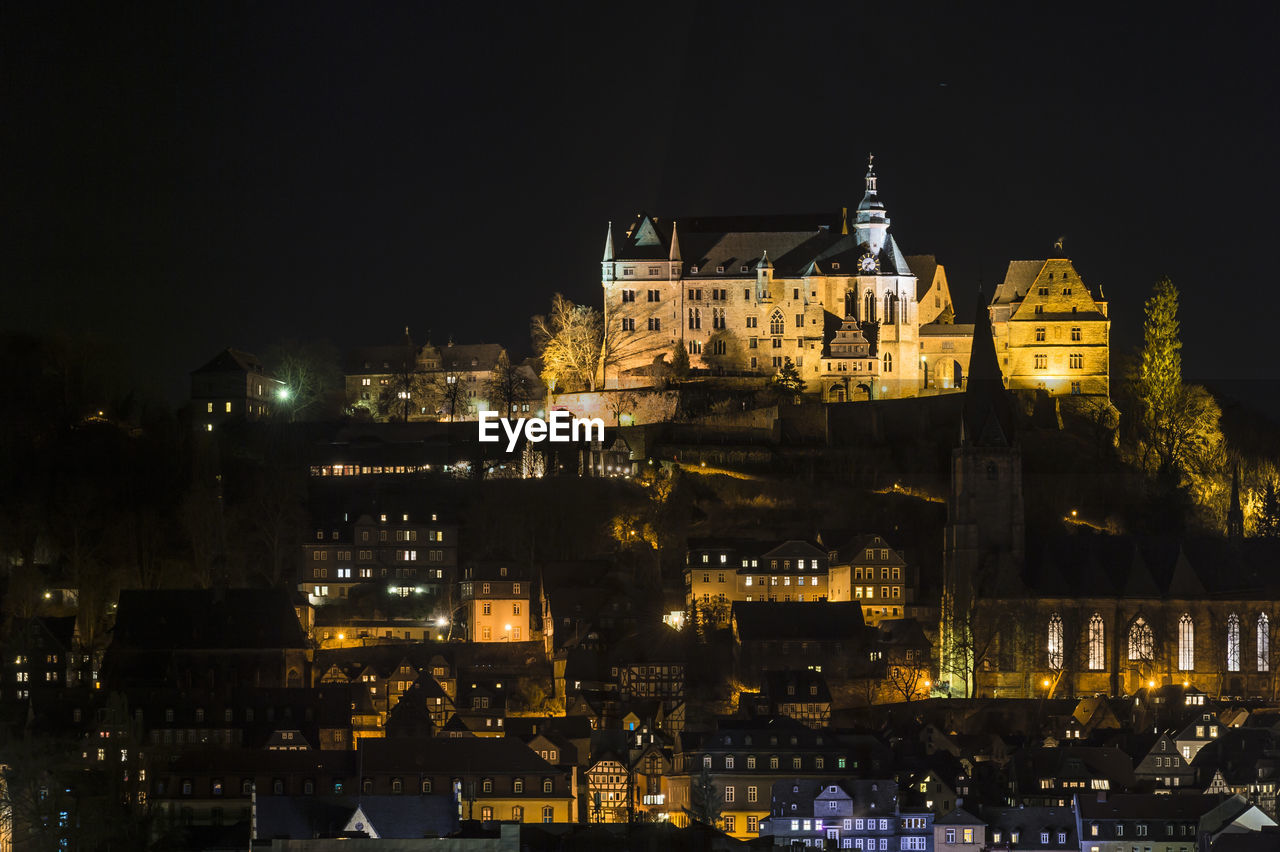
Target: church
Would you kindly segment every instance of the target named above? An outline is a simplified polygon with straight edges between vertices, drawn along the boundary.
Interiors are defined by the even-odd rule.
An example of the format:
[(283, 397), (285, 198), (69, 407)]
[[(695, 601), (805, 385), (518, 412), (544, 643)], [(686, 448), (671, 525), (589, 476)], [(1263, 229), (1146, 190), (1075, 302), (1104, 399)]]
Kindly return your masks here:
[(1270, 628), (1280, 616), (1280, 583), (1267, 566), (1274, 564), (1275, 552), (1266, 541), (1242, 538), (1238, 477), (1234, 485), (1226, 536), (1183, 536), (1180, 540), (1108, 534), (1073, 524), (1029, 543), (1024, 515), (1021, 456), (1012, 402), (1001, 375), (1002, 352), (985, 310), (976, 316), (971, 375), (965, 391), (959, 445), (953, 452), (944, 541), (938, 676), (943, 692), (962, 697), (1028, 698), (1141, 695), (1169, 687), (1223, 697), (1276, 699), (1279, 659)]
[[(906, 255), (898, 244), (869, 159), (863, 198), (851, 216), (846, 209), (832, 214), (682, 218), (678, 222), (640, 214), (624, 232), (607, 229), (601, 273), (607, 337), (601, 368), (606, 389), (652, 386), (682, 349), (692, 368), (723, 376), (774, 376), (789, 360), (805, 381), (807, 390), (825, 402), (914, 397), (961, 389), (966, 381), (974, 326), (957, 323), (945, 269), (933, 255)], [(1009, 388), (1046, 390), (1050, 394), (1107, 394), (1109, 322), (1105, 300), (1090, 291), (1067, 258), (1013, 262), (989, 309)]]

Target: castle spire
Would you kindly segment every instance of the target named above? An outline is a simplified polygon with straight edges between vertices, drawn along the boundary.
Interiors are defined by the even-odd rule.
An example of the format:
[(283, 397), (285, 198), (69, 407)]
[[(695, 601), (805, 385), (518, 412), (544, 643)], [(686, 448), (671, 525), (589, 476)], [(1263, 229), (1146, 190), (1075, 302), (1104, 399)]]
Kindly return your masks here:
[(682, 260), (680, 250), (677, 229), (677, 224), (673, 219), (672, 227), (671, 245), (669, 255), (669, 261), (674, 262), (679, 262)]
[(869, 194), (877, 193), (877, 179), (874, 170), (873, 162), (874, 160), (874, 154), (869, 154), (867, 170), (865, 177), (865, 191)]
[(607, 233), (602, 262), (610, 262), (614, 260), (614, 251), (612, 229), (612, 224), (610, 220), (607, 227)]

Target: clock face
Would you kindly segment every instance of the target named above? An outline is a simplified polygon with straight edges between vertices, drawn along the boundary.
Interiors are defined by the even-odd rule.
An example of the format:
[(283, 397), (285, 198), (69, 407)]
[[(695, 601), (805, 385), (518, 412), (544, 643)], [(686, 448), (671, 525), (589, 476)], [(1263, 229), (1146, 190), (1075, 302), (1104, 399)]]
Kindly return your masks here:
[(874, 256), (869, 253), (863, 255), (859, 262), (859, 267), (863, 272), (870, 273), (877, 271), (878, 267), (878, 261)]

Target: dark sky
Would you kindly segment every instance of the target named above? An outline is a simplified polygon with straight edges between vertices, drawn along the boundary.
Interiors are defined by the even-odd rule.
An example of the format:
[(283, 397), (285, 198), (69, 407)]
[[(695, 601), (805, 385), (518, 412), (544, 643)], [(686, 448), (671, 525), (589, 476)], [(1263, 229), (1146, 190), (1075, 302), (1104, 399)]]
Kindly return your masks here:
[(940, 11), (900, 3), (562, 4), (422, 3), (86, 4), (6, 4), (2, 19), (4, 324), (11, 327), (84, 331), (126, 343), (142, 373), (176, 399), (190, 371), (227, 344), (257, 350), (280, 338), (326, 338), (341, 346), (389, 341), (407, 324), (419, 340), (499, 341), (525, 353), (529, 314), (544, 310), (553, 291), (597, 304), (604, 225), (643, 210), (662, 216), (811, 211), (857, 205), (867, 151), (874, 151), (895, 235), (906, 253), (937, 253), (967, 318), (980, 276), (991, 290), (1009, 260), (1045, 256), (1061, 234), (1083, 277), (1111, 298), (1117, 347), (1137, 343), (1143, 301), (1155, 277), (1168, 273), (1182, 289), (1186, 373), (1193, 378), (1266, 378), (1275, 372), (1277, 184), (1276, 5), (1194, 7), (1197, 15), (1144, 16), (1116, 4), (1077, 12), (1067, 4), (1022, 3), (996, 14), (973, 4), (948, 4)]

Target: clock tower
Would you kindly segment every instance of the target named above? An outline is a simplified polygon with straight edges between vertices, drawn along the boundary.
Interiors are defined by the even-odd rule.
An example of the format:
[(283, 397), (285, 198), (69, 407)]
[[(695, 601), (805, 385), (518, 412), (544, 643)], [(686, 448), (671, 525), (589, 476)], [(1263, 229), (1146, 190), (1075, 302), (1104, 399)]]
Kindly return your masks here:
[(917, 280), (889, 231), (890, 219), (880, 198), (872, 155), (868, 158), (864, 195), (853, 217), (852, 224), (854, 271), (847, 300), (856, 307), (858, 321), (875, 326), (876, 354), (880, 362), (879, 374), (871, 395), (875, 399), (917, 396), (924, 385), (918, 335)]

